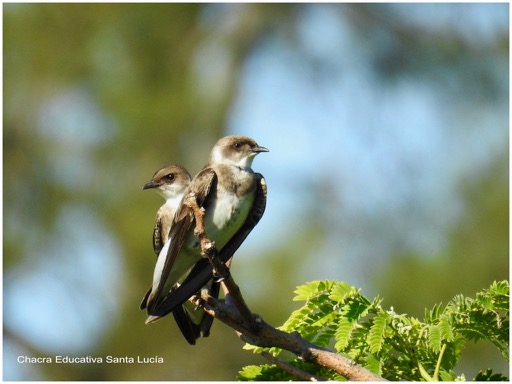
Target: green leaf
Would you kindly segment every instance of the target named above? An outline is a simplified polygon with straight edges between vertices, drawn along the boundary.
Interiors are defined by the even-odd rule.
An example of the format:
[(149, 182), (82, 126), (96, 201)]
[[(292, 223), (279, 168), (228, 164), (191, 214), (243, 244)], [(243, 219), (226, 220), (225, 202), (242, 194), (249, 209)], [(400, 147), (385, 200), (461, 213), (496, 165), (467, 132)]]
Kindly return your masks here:
[(344, 350), (348, 346), (349, 340), (353, 330), (357, 324), (356, 322), (346, 317), (341, 317), (337, 328), (335, 334), (336, 343), (335, 346), (336, 351), (340, 352)]
[(428, 329), (429, 329), (428, 338), (428, 344), (431, 349), (434, 353), (439, 353), (441, 349), (442, 341), (441, 333), (439, 325), (430, 325)]
[(381, 350), (384, 343), (389, 316), (386, 312), (380, 312), (373, 320), (373, 325), (372, 325), (368, 334), (368, 342), (370, 349), (370, 353), (376, 354)]
[(442, 303), (434, 305), (434, 306), (432, 310), (425, 310), (425, 322), (428, 323), (433, 323), (437, 320), (438, 320), (440, 316), (443, 312), (444, 311), (444, 307)]
[(293, 292), (297, 295), (293, 298), (293, 301), (304, 301), (308, 300), (311, 296), (317, 293), (318, 289), (319, 281), (312, 281), (314, 282), (305, 283), (307, 284), (297, 287), (297, 289)]
[(242, 378), (250, 380), (253, 380), (262, 374), (262, 372), (265, 366), (260, 366), (251, 365), (243, 367), (243, 368), (239, 373), (240, 376), (239, 379)]
[(378, 375), (382, 375), (382, 361), (372, 354), (368, 354), (364, 359), (365, 362), (364, 367), (371, 371), (372, 372)]
[(336, 340), (335, 349), (339, 352), (345, 349), (348, 345), (352, 332), (357, 326), (360, 318), (367, 315), (369, 310), (369, 301), (358, 301), (352, 300), (344, 306), (341, 313), (335, 335)]
[(488, 369), (484, 371), (479, 371), (473, 381), (509, 381), (509, 380), (505, 375), (504, 377), (501, 373), (497, 373), (493, 374), (492, 369)]
[(368, 313), (370, 305), (369, 301), (363, 301), (365, 302), (357, 301), (352, 301), (346, 305), (343, 309), (343, 315), (349, 319), (353, 321), (359, 321), (360, 318), (366, 316)]
[(442, 340), (451, 341), (455, 340), (454, 339), (454, 335), (452, 329), (451, 319), (448, 315), (444, 315), (440, 318), (439, 323), (439, 328), (440, 336)]
[(439, 377), (441, 381), (445, 381), (452, 382), (456, 380), (457, 376), (453, 371), (448, 372), (444, 370), (440, 370), (439, 375)]
[(355, 292), (357, 292), (357, 290), (346, 282), (335, 282), (331, 290), (329, 297), (330, 300), (340, 303), (344, 301), (347, 297), (351, 296)]
[(320, 347), (325, 347), (329, 345), (335, 334), (336, 328), (332, 325), (329, 326), (324, 328), (320, 331), (318, 332), (316, 336), (313, 340), (312, 342), (316, 345)]
[(333, 283), (327, 280), (325, 281), (315, 281), (309, 282), (299, 287), (293, 292), (297, 295), (293, 299), (293, 301), (306, 301), (311, 299), (311, 298), (320, 294), (328, 294), (331, 288)]

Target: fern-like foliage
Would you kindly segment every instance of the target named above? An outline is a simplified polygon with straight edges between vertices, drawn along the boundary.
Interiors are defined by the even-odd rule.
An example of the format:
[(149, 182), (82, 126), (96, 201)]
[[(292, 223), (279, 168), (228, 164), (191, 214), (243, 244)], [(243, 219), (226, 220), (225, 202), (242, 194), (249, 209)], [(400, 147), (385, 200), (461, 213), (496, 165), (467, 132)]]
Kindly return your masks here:
[[(341, 354), (354, 360), (371, 371), (389, 380), (434, 381), (449, 381), (465, 379), (464, 375), (458, 376), (453, 372), (467, 341), (489, 340), (499, 349), (505, 359), (509, 361), (509, 281), (494, 282), (489, 288), (477, 293), (475, 299), (457, 295), (447, 305), (439, 304), (426, 311), (423, 320), (396, 313), (393, 308), (387, 309), (382, 308), (380, 297), (370, 300), (361, 294), (360, 290), (345, 282), (333, 281), (313, 281), (297, 287), (294, 300), (304, 302), (302, 307), (293, 312), (289, 318), (279, 329), (289, 332), (299, 332), (304, 338), (321, 347), (331, 347)], [(240, 373), (239, 380), (295, 380), (290, 375), (271, 365), (245, 367)], [(321, 367), (294, 359), (288, 362), (312, 374), (331, 380), (344, 380), (338, 374)], [(482, 370), (475, 379), (480, 381), (507, 379), (500, 374), (493, 373), (489, 370)], [(282, 352), (276, 348), (266, 349), (276, 357)], [(246, 345), (246, 349), (260, 352), (264, 349)]]
[(492, 369), (488, 369), (485, 371), (480, 371), (475, 378), (475, 381), (491, 381), (495, 382), (496, 381), (509, 381), (509, 379), (501, 374), (499, 373), (494, 374), (492, 373)]

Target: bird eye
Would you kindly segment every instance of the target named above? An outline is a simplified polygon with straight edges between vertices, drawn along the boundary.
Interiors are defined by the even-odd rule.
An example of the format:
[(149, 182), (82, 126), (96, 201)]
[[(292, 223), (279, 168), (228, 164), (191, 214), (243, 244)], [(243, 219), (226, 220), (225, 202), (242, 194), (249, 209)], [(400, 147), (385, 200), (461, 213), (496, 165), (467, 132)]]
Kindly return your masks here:
[(173, 173), (169, 173), (171, 174), (166, 175), (166, 178), (169, 180), (174, 180), (175, 177)]
[(241, 148), (242, 144), (240, 142), (236, 142), (233, 144), (234, 148)]

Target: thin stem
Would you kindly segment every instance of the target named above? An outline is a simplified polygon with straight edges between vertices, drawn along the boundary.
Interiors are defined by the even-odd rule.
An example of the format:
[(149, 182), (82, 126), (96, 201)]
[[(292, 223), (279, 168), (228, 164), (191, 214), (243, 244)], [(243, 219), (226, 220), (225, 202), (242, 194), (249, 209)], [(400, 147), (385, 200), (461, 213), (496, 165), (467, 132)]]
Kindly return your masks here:
[(320, 381), (326, 381), (323, 378), (316, 376), (304, 371), (299, 368), (288, 363), (282, 361), (278, 359), (269, 353), (265, 351), (259, 353), (267, 359), (280, 368), (302, 381), (311, 381), (315, 382)]
[(439, 381), (439, 373), (441, 366), (442, 359), (447, 346), (447, 344), (443, 344), (440, 353), (436, 366), (433, 377), (434, 382), (435, 381)]

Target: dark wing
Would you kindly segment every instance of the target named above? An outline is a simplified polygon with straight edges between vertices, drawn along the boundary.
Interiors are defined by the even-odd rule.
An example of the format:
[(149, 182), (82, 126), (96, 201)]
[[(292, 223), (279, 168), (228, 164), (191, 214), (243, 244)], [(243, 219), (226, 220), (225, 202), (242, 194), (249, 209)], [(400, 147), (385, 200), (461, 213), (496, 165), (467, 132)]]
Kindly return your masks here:
[(140, 304), (140, 310), (144, 310), (147, 306), (147, 301), (152, 290), (152, 287), (150, 287), (148, 291), (147, 291)]
[(153, 248), (157, 258), (159, 254), (164, 245), (162, 239), (162, 223), (160, 215), (157, 215), (155, 222), (153, 234)]
[[(181, 332), (189, 344), (195, 345), (197, 339), (201, 337), (208, 337), (210, 333), (210, 329), (215, 318), (207, 314), (203, 310), (199, 309), (201, 317), (200, 323), (198, 324), (194, 323), (189, 316), (182, 305), (178, 305), (173, 311), (174, 318)], [(218, 298), (220, 288), (220, 284), (216, 282), (211, 282), (211, 287), (209, 292), (212, 297)]]
[[(156, 216), (153, 234), (153, 248), (157, 258), (159, 254), (164, 245), (162, 239), (161, 232), (162, 234), (162, 219), (159, 211)], [(147, 301), (152, 290), (151, 286), (143, 298), (140, 305), (140, 309), (143, 310), (147, 307)]]
[[(153, 314), (159, 316), (164, 316), (171, 312), (182, 303), (187, 300), (212, 278), (213, 268), (207, 259), (201, 259), (194, 267), (182, 284), (175, 290), (170, 293), (162, 304)], [(255, 198), (253, 205), (246, 220), (240, 229), (219, 252), (219, 257), (222, 262), (226, 263), (233, 255), (261, 218), (265, 210), (266, 205), (267, 189), (266, 181), (261, 174), (256, 173), (258, 180)]]
[(177, 306), (173, 312), (174, 318), (182, 334), (190, 345), (195, 345), (197, 340), (200, 336), (197, 327), (194, 327), (195, 325), (190, 319), (185, 310), (183, 306)]
[[(204, 315), (199, 326), (200, 334), (201, 337), (208, 337), (210, 334), (210, 329), (215, 318), (207, 314), (203, 311)], [(218, 299), (219, 295), (220, 287), (220, 283), (218, 282), (214, 282), (212, 279), (212, 282), (209, 294), (213, 297), (217, 299)]]
[[(169, 292), (162, 292), (176, 259), (191, 228), (194, 221), (192, 210), (185, 204), (181, 203), (175, 215), (169, 234), (170, 244), (157, 290), (148, 295), (146, 305), (148, 309), (148, 314), (155, 315), (160, 311), (157, 310), (162, 299)], [(196, 175), (185, 192), (184, 198), (191, 193), (195, 193), (197, 204), (201, 207), (208, 196), (214, 185), (217, 181), (217, 177), (213, 169), (209, 168), (205, 168)], [(141, 307), (145, 306), (143, 301)]]

